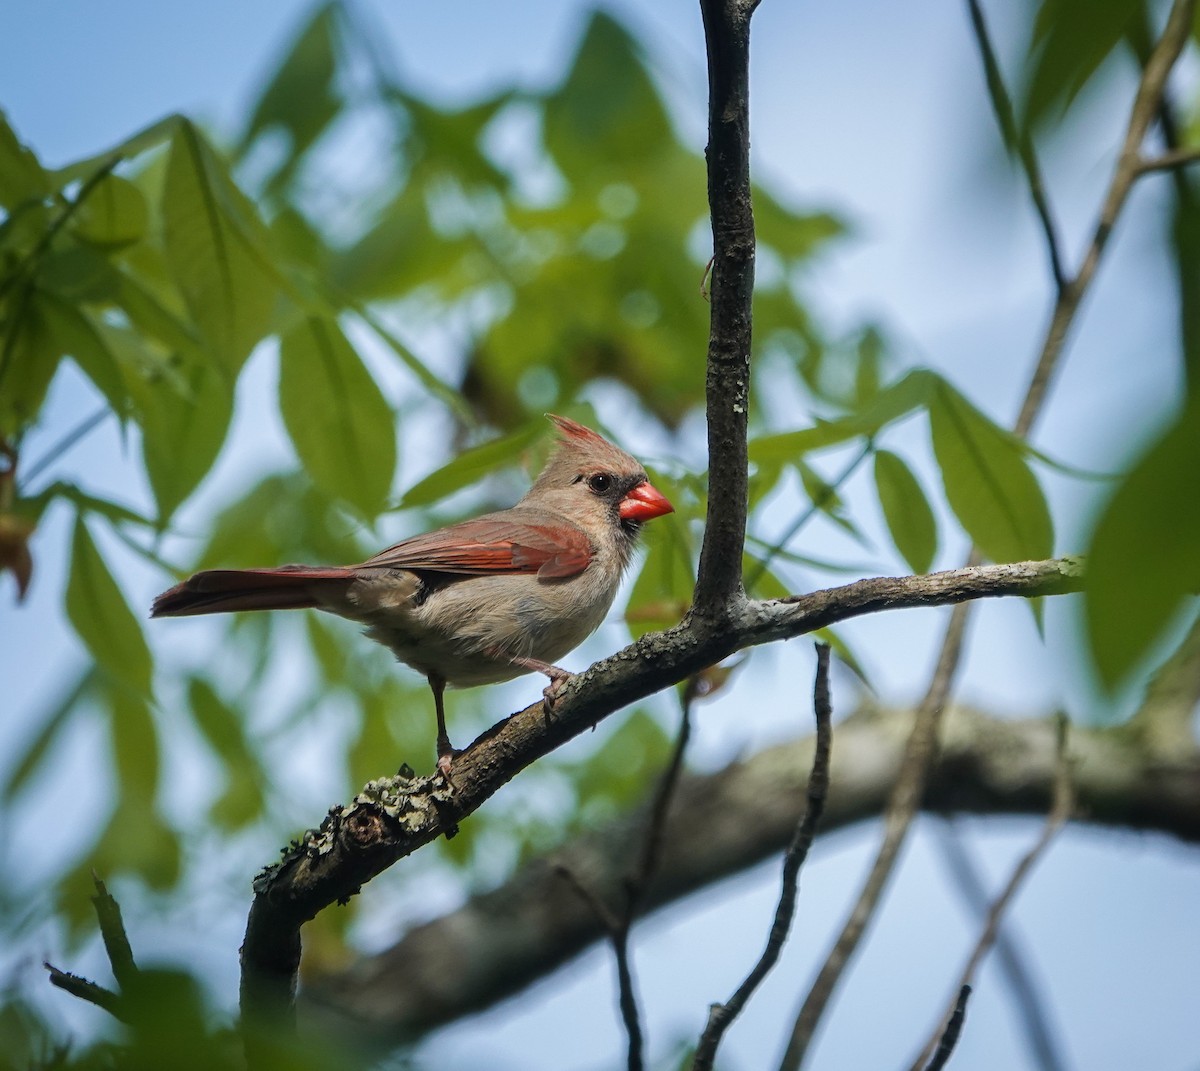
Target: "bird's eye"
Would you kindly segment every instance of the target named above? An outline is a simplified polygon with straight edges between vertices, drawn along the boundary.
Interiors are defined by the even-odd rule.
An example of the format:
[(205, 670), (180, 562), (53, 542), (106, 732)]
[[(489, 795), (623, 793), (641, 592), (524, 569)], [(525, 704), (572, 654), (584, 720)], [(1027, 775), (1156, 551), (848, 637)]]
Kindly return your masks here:
[(608, 491), (612, 485), (613, 479), (609, 474), (603, 473), (597, 473), (588, 478), (588, 485), (592, 491), (598, 494), (602, 494)]

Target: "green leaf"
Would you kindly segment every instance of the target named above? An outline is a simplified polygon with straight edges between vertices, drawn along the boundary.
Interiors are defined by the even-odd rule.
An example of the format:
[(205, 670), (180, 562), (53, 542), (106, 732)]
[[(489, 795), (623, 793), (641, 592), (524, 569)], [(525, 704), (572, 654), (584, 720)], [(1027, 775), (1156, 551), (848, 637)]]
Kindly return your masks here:
[(610, 14), (594, 12), (564, 85), (546, 99), (544, 118), (545, 142), (554, 160), (570, 181), (591, 184), (604, 180), (599, 172), (620, 171), (623, 161), (641, 161), (677, 144), (667, 114), (650, 76), (640, 44)]
[(996, 562), (1046, 559), (1052, 552), (1053, 528), (1042, 490), (1027, 463), (1019, 443), (967, 401), (957, 390), (943, 382), (935, 392), (929, 409), (933, 449), (940, 468), (948, 502), (969, 535), (985, 556)]
[(187, 121), (176, 115), (170, 115), (156, 121), (114, 146), (92, 156), (81, 159), (51, 173), (56, 191), (74, 182), (86, 182), (99, 172), (112, 167), (119, 161), (133, 158), (168, 141), (174, 134), (179, 124)]
[(886, 426), (926, 406), (942, 380), (936, 373), (922, 368), (908, 372), (900, 379), (872, 396), (864, 408), (843, 418), (820, 421), (811, 428), (756, 438), (749, 445), (750, 458), (754, 463), (767, 465), (792, 462), (808, 452), (839, 444), (855, 438), (874, 436)]
[[(625, 612), (625, 620), (633, 639), (677, 624), (691, 604), (695, 583), (690, 532), (686, 519), (677, 512), (658, 519), (644, 530), (643, 540), (649, 550), (634, 583)], [(667, 491), (663, 491), (675, 502), (677, 497)], [(655, 485), (664, 488), (656, 479)]]
[(41, 727), (7, 774), (2, 791), (3, 802), (10, 804), (41, 768), (52, 747), (73, 716), (80, 708), (94, 680), (94, 671), (90, 668), (76, 677), (61, 699), (43, 719)]
[(37, 421), (41, 406), (59, 363), (59, 350), (51, 333), (49, 319), (41, 294), (31, 286), (16, 288), (0, 306), (0, 437), (10, 438)]
[(66, 592), (66, 610), (70, 622), (90, 653), (111, 678), (127, 685), (139, 696), (149, 696), (151, 692), (152, 660), (140, 623), (131, 611), (97, 549), (82, 518), (77, 517), (73, 535), (71, 570)]
[(397, 507), (401, 509), (432, 504), (465, 487), (470, 486), (497, 471), (513, 465), (525, 451), (545, 434), (545, 424), (540, 419), (529, 422), (514, 433), (494, 439), (461, 453), (451, 461), (420, 480), (404, 494)]
[(338, 5), (328, 4), (317, 8), (311, 19), (296, 38), (263, 91), (254, 109), (237, 154), (242, 156), (255, 138), (272, 129), (280, 129), (288, 135), (288, 152), (267, 182), (268, 191), (277, 193), (289, 183), (305, 153), (329, 126), (341, 109), (335, 78), (337, 63), (336, 45)]
[(262, 813), (264, 801), (262, 786), (266, 778), (249, 745), (243, 724), (237, 713), (221, 698), (207, 681), (194, 676), (188, 683), (188, 705), (196, 724), (222, 764), (226, 781), (223, 793), (214, 801), (210, 812), (214, 820), (224, 829), (238, 829), (253, 821)]
[(937, 530), (934, 515), (921, 486), (901, 457), (880, 449), (875, 456), (874, 473), (879, 501), (892, 538), (901, 555), (915, 574), (923, 574), (929, 571), (937, 549)]
[(81, 240), (106, 249), (120, 248), (138, 241), (145, 235), (150, 214), (143, 193), (134, 184), (123, 178), (110, 173), (89, 189), (85, 198), (80, 200), (71, 220), (71, 230)]
[(252, 348), (265, 334), (274, 306), (276, 284), (268, 248), (268, 236), (252, 206), (234, 185), (224, 165), (193, 123), (181, 121), (172, 140), (163, 194), (163, 230), (169, 267), (192, 315), (204, 333), (222, 367), (233, 379)]
[(26, 201), (43, 199), (51, 192), (49, 178), (34, 153), (20, 141), (8, 121), (5, 112), (0, 109), (0, 206), (10, 210)]
[(317, 486), (355, 506), (364, 516), (375, 517), (384, 507), (396, 467), (396, 435), (393, 411), (334, 319), (308, 316), (282, 336), (280, 350), (280, 407), (288, 433), (308, 473)]
[(810, 257), (826, 242), (845, 233), (846, 228), (842, 221), (828, 213), (807, 213), (787, 208), (761, 186), (756, 186), (753, 193), (755, 224), (760, 240), (788, 259), (798, 260)]
[(108, 327), (103, 333), (111, 349), (128, 370), (127, 379), (141, 425), (143, 462), (159, 509), (158, 525), (163, 526), (211, 469), (225, 438), (231, 420), (233, 397), (229, 382), (212, 362), (188, 362), (175, 359), (162, 360), (133, 334)]
[(1025, 104), (1025, 121), (1030, 124), (1054, 118), (1065, 112), (1102, 65), (1144, 17), (1144, 5), (1126, 0), (1042, 0), (1030, 48), (1030, 59)]
[(161, 756), (159, 735), (147, 697), (110, 684), (101, 689), (109, 709), (110, 723), (109, 727), (118, 787), (124, 804), (139, 807), (153, 808), (160, 781)]
[(1086, 633), (1099, 678), (1108, 689), (1116, 689), (1145, 657), (1186, 602), (1200, 590), (1200, 496), (1197, 492), (1197, 474), (1200, 470), (1200, 415), (1195, 404), (1169, 425), (1132, 468), (1099, 517), (1087, 556)]
[(77, 304), (60, 299), (55, 294), (45, 293), (38, 297), (46, 313), (45, 322), (58, 353), (71, 357), (100, 392), (116, 416), (123, 421), (129, 410), (129, 392), (119, 362), (90, 318)]

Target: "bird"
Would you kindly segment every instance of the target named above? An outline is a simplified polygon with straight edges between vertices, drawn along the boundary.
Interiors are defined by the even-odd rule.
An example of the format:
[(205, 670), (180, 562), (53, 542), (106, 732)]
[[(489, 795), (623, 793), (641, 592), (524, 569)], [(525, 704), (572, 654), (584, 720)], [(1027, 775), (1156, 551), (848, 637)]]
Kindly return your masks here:
[(651, 482), (641, 462), (593, 430), (567, 417), (547, 414), (559, 433), (556, 448), (526, 494), (513, 506), (403, 540), (357, 566), (286, 565), (270, 568), (204, 570), (159, 595), (152, 603), (151, 617), (177, 617), (228, 612), (312, 608), (364, 624), (366, 636), (390, 649), (398, 660), (424, 675), (433, 693), (437, 728), (437, 767), (448, 777), (455, 752), (445, 722), (444, 689), (503, 682), (527, 672), (541, 672), (551, 679), (543, 694), (549, 710), (559, 685), (572, 675), (554, 664), (596, 630), (608, 613), (646, 521), (674, 512), (672, 504)]

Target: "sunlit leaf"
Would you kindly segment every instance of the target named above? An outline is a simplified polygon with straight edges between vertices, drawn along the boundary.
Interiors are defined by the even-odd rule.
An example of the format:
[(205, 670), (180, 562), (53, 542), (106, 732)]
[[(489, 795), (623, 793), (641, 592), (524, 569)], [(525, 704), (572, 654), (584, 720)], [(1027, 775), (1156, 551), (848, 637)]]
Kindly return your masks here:
[(502, 436), (465, 451), (443, 466), (420, 480), (405, 493), (398, 504), (398, 509), (432, 504), (463, 488), (467, 487), (505, 467), (513, 464), (528, 447), (546, 434), (546, 425), (540, 420), (533, 420), (510, 435)]
[(70, 356), (101, 393), (115, 415), (122, 419), (128, 414), (129, 394), (125, 377), (117, 359), (87, 313), (75, 303), (64, 300), (53, 294), (41, 294), (39, 300), (45, 312), (45, 323), (58, 353)]
[(1025, 100), (1026, 121), (1032, 123), (1054, 117), (1067, 109), (1107, 59), (1144, 17), (1144, 4), (1129, 0), (1041, 0), (1030, 49), (1031, 56)]
[(84, 644), (100, 666), (113, 678), (129, 686), (139, 696), (149, 696), (151, 689), (152, 660), (139, 620), (132, 612), (95, 545), (82, 518), (77, 518), (74, 529), (71, 565), (65, 600), (68, 618)]
[(163, 231), (169, 265), (191, 313), (204, 332), (216, 358), (231, 377), (236, 374), (252, 347), (264, 336), (273, 309), (276, 285), (268, 270), (267, 235), (253, 208), (232, 182), (223, 163), (193, 124), (181, 121), (172, 139), (163, 197)]
[[(625, 621), (634, 638), (675, 625), (679, 622), (691, 604), (695, 583), (690, 532), (685, 518), (677, 512), (655, 520), (644, 529), (643, 540), (648, 549), (633, 586), (625, 613)], [(665, 481), (654, 484), (664, 490)]]
[(93, 679), (93, 671), (89, 668), (77, 676), (64, 693), (62, 697), (44, 716), (37, 732), (27, 744), (6, 775), (1, 793), (5, 803), (10, 804), (35, 775), (42, 772), (45, 760), (62, 732), (82, 705)]
[(42, 295), (31, 286), (23, 286), (10, 293), (0, 305), (0, 437), (11, 437), (37, 420), (38, 413), (59, 363), (59, 349), (51, 332), (48, 313)]
[(370, 374), (334, 319), (308, 317), (283, 335), (280, 348), (280, 408), (290, 437), (312, 480), (327, 493), (344, 499), (369, 518), (383, 510), (396, 467), (396, 435), (394, 414)]
[(937, 529), (934, 515), (921, 486), (904, 461), (896, 455), (880, 449), (875, 455), (874, 474), (879, 501), (892, 538), (901, 555), (915, 574), (923, 574), (929, 571), (937, 549)]
[(188, 683), (188, 707), (195, 723), (222, 763), (226, 782), (222, 793), (213, 803), (210, 813), (216, 823), (225, 829), (239, 829), (262, 814), (264, 773), (247, 740), (244, 724), (236, 711), (223, 700), (207, 680), (193, 676)]
[(935, 373), (922, 368), (910, 372), (873, 396), (863, 410), (840, 419), (818, 421), (814, 426), (796, 431), (761, 437), (751, 441), (749, 448), (751, 462), (765, 464), (793, 461), (808, 452), (839, 444), (855, 438), (875, 435), (886, 426), (925, 407), (942, 379)]
[(598, 170), (618, 170), (622, 161), (655, 155), (675, 139), (668, 116), (650, 77), (640, 44), (608, 13), (594, 12), (564, 84), (546, 99), (544, 125), (546, 144), (560, 169), (572, 181), (596, 182)]
[(996, 563), (1047, 558), (1052, 553), (1053, 529), (1044, 495), (1019, 446), (1010, 434), (999, 428), (953, 388), (943, 382), (930, 403), (930, 420), (933, 446), (949, 504), (969, 535), (985, 556)]
[(1100, 679), (1109, 689), (1119, 686), (1150, 650), (1185, 603), (1200, 590), (1200, 494), (1196, 494), (1200, 459), (1200, 416), (1193, 407), (1180, 415), (1139, 459), (1100, 515), (1087, 556), (1086, 626), (1089, 644)]
[(215, 365), (207, 362), (159, 364), (128, 334), (108, 330), (104, 336), (128, 364), (141, 366), (138, 373), (127, 377), (143, 431), (142, 450), (145, 467), (159, 510), (159, 523), (163, 526), (208, 473), (224, 441), (231, 420), (233, 398), (229, 382)]
[(0, 109), (0, 206), (10, 210), (24, 202), (43, 198), (50, 192), (51, 186), (47, 175), (33, 151), (21, 142), (10, 125), (4, 111)]
[(88, 189), (85, 197), (81, 198), (71, 220), (71, 229), (77, 238), (102, 248), (118, 248), (140, 240), (146, 233), (149, 220), (149, 211), (143, 194), (133, 183), (117, 175), (108, 174)]
[(289, 144), (286, 156), (268, 182), (268, 190), (277, 193), (287, 185), (299, 166), (303, 155), (328, 127), (342, 106), (335, 79), (338, 64), (335, 43), (338, 32), (339, 5), (327, 4), (319, 7), (292, 43), (259, 97), (242, 139), (239, 156), (253, 140), (265, 132), (276, 129), (286, 132)]

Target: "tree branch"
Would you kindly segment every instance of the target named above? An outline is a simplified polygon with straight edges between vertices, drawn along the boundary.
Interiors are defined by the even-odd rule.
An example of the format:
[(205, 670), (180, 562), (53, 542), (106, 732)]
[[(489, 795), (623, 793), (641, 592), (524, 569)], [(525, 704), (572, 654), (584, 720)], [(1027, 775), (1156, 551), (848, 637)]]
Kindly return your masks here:
[(953, 1010), (937, 1043), (936, 1049), (924, 1071), (941, 1071), (946, 1065), (958, 1041), (965, 1018), (967, 1004), (972, 990), (970, 986), (963, 984), (957, 996)]
[(710, 326), (706, 379), (709, 473), (707, 516), (694, 599), (696, 613), (720, 617), (742, 598), (742, 559), (748, 499), (748, 425), (751, 339), (751, 310), (755, 260), (755, 240), (749, 165), (749, 34), (754, 4), (738, 0), (701, 0), (707, 55), (709, 88), (709, 139), (706, 153), (713, 242)]
[[(797, 1014), (779, 1071), (796, 1071), (801, 1067), (820, 1018), (880, 901), (917, 808), (927, 773), (937, 748), (943, 710), (948, 702), (952, 680), (960, 659), (969, 611), (967, 604), (959, 604), (951, 615), (934, 675), (910, 737), (906, 762), (885, 816), (884, 835), (876, 860), (842, 929)], [(1160, 106), (1167, 77), (1189, 37), (1197, 0), (1175, 0), (1162, 35), (1148, 57), (1133, 103), (1124, 142), (1089, 245), (1078, 272), (1065, 287), (1059, 287), (1053, 313), (1014, 428), (1014, 434), (1026, 438), (1043, 407), (1050, 381), (1063, 353), (1067, 336), (1095, 274), (1117, 218), (1138, 175), (1139, 149)], [(973, 548), (967, 566), (980, 560)]]
[[(1018, 1021), (1026, 1037), (1031, 1065), (1040, 1071), (1066, 1071), (1068, 1064), (1062, 1053), (1062, 1044), (1052, 1026), (1047, 1010), (1048, 1002), (1026, 964), (1026, 954), (1010, 929), (1002, 929), (998, 934), (995, 947), (998, 967), (1010, 991)], [(986, 919), (991, 906), (979, 871), (963, 844), (956, 824), (949, 820), (936, 826), (936, 841), (949, 876), (968, 905), (981, 921)]]
[(1006, 144), (1017, 152), (1043, 233), (1053, 280), (1059, 296), (1068, 284), (1059, 241), (1040, 168), (1029, 131), (1019, 129), (1009, 93), (1006, 89), (982, 9), (980, 0), (967, 0), (971, 24), (984, 70), (986, 84), (993, 111)]
[(1036, 863), (1071, 816), (1075, 803), (1067, 745), (1067, 722), (1065, 716), (1059, 714), (1057, 721), (1056, 763), (1054, 785), (1054, 801), (1040, 836), (1017, 864), (1004, 888), (988, 909), (982, 931), (964, 967), (956, 987), (959, 995), (950, 1005), (921, 1053), (913, 1063), (911, 1071), (920, 1071), (940, 1047), (939, 1040), (948, 1036), (963, 999), (962, 994), (970, 990), (979, 966), (998, 938), (1004, 914)]
[(549, 714), (541, 700), (491, 727), (455, 759), (453, 786), (440, 777), (398, 777), (370, 782), (349, 806), (332, 808), (321, 826), (284, 850), (282, 859), (259, 874), (242, 950), (242, 1011), (246, 1020), (287, 1021), (294, 1013), (295, 980), (300, 958), (300, 926), (325, 907), (354, 895), (361, 885), (436, 837), (448, 833), (528, 765), (625, 706), (708, 667), (744, 647), (800, 636), (856, 616), (892, 609), (946, 605), (976, 598), (1057, 594), (1080, 590), (1083, 569), (1078, 559), (1066, 559), (975, 567), (913, 577), (870, 579), (782, 600), (744, 601), (724, 623), (693, 616), (664, 633), (648, 635), (568, 681)]
[[(531, 861), (504, 885), (473, 898), (457, 911), (411, 929), (393, 948), (362, 960), (348, 970), (309, 981), (302, 997), (306, 1019), (320, 1012), (361, 1034), (390, 1042), (418, 1034), (498, 1002), (560, 966), (606, 935), (592, 911), (575, 896), (560, 896), (556, 867), (564, 866), (607, 902), (617, 902), (628, 871), (629, 845), (644, 827), (644, 813), (634, 813), (600, 830), (579, 837), (547, 857)], [(793, 835), (803, 807), (804, 779), (813, 762), (813, 736), (769, 748), (713, 774), (683, 776), (663, 829), (663, 857), (646, 895), (645, 908), (658, 909), (780, 853)], [(943, 745), (920, 804), (928, 812), (1045, 816), (1054, 796), (1056, 732), (1052, 718), (1013, 720), (954, 706), (946, 714)], [(1079, 820), (1103, 827), (1159, 832), (1200, 845), (1200, 747), (1160, 753), (1143, 746), (1123, 728), (1071, 728)], [(865, 707), (837, 724), (838, 746), (831, 764), (831, 785), (822, 822), (823, 835), (878, 817), (885, 807), (903, 762), (905, 741), (914, 724), (915, 712)]]
[(784, 856), (780, 897), (766, 946), (759, 959), (728, 1001), (710, 1006), (708, 1021), (693, 1057), (692, 1071), (711, 1071), (721, 1039), (777, 961), (790, 930), (799, 889), (799, 875), (814, 839), (828, 793), (832, 738), (831, 722), (832, 710), (829, 686), (829, 667), (830, 647), (818, 643), (816, 679), (814, 690), (814, 713), (817, 725), (813, 760), (807, 788), (807, 805)]

